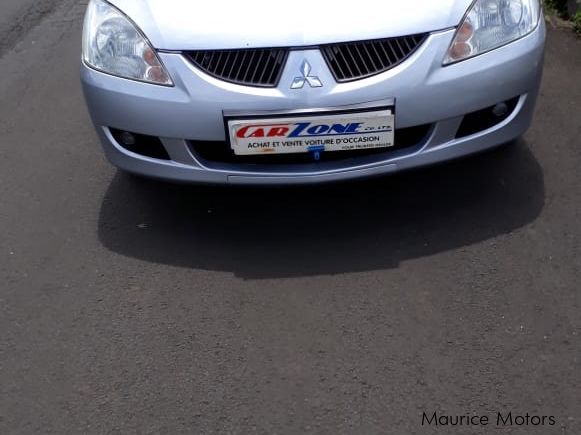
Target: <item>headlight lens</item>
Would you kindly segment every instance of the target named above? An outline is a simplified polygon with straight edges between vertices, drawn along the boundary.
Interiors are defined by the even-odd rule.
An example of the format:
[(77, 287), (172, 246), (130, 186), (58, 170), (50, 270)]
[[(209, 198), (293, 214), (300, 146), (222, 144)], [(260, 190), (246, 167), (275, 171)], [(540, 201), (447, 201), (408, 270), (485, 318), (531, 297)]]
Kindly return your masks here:
[(539, 0), (476, 0), (459, 27), (445, 60), (444, 64), (450, 64), (473, 57), (507, 44), (532, 32), (538, 25), (541, 9)]
[(85, 19), (83, 37), (83, 59), (90, 66), (100, 71), (124, 78), (142, 81), (161, 85), (172, 86), (173, 82), (159, 58), (145, 37), (125, 15), (104, 0), (92, 0), (88, 7)]

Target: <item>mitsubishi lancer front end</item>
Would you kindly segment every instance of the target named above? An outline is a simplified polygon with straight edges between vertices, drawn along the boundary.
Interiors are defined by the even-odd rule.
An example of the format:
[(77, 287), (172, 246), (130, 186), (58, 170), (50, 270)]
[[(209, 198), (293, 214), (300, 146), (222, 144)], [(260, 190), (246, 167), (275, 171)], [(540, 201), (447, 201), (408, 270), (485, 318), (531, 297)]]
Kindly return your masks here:
[(512, 141), (523, 134), (531, 123), (542, 74), (545, 35), (540, 0), (386, 0), (379, 2), (368, 0), (343, 4), (297, 0), (287, 6), (261, 0), (197, 2), (178, 0), (91, 0), (86, 14), (83, 37), (82, 84), (90, 113), (108, 159), (124, 171), (174, 181), (243, 184), (284, 184), (324, 182), (384, 174), (424, 166), (479, 152)]

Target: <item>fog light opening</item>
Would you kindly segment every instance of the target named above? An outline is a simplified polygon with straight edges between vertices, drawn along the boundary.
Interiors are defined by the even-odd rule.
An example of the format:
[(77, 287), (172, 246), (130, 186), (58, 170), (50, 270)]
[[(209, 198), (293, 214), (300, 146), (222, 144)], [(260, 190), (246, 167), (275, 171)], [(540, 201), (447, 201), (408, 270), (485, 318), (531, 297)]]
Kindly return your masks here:
[(119, 135), (119, 141), (120, 141), (122, 145), (128, 146), (132, 146), (136, 144), (136, 140), (135, 136), (131, 133), (126, 131), (122, 131)]
[(142, 156), (163, 160), (170, 160), (170, 157), (162, 142), (158, 137), (145, 135), (111, 128), (110, 130), (111, 134), (115, 140), (120, 146), (129, 151)]
[(497, 118), (501, 118), (505, 116), (506, 116), (509, 111), (509, 108), (507, 102), (503, 102), (496, 105), (492, 108), (492, 114)]
[(499, 124), (508, 118), (516, 109), (520, 97), (515, 97), (515, 98), (501, 102), (483, 109), (465, 115), (456, 135), (456, 138), (464, 137), (484, 131)]

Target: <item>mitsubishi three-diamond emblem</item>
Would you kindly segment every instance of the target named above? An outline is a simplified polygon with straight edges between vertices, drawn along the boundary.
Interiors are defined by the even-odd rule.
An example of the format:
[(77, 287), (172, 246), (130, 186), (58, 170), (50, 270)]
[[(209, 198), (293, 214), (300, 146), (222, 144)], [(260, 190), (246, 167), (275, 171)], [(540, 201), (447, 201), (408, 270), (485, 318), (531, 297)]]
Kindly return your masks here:
[(313, 88), (323, 87), (321, 80), (316, 76), (311, 74), (312, 69), (310, 65), (307, 60), (303, 60), (300, 71), (302, 75), (294, 78), (294, 79), (291, 85), (291, 89), (302, 89), (306, 83)]

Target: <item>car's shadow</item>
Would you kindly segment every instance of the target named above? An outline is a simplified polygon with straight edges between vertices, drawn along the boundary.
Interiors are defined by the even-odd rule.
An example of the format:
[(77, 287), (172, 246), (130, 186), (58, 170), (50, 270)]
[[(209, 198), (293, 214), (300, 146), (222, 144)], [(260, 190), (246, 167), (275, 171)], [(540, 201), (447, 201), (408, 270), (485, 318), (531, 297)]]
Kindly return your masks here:
[(295, 188), (224, 188), (176, 185), (133, 178), (120, 173), (115, 176), (103, 200), (98, 229), (100, 239), (107, 248), (120, 254), (152, 262), (190, 268), (231, 272), (238, 276), (249, 279), (304, 276), (377, 270), (397, 267), (402, 261), (466, 246), (513, 231), (533, 221), (541, 212), (544, 202), (544, 184), (542, 170), (523, 140), (510, 146), (450, 164), (389, 177), (354, 183)]

